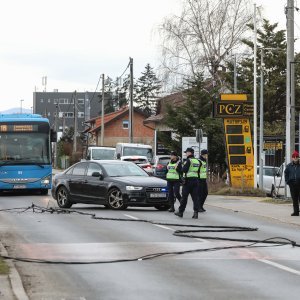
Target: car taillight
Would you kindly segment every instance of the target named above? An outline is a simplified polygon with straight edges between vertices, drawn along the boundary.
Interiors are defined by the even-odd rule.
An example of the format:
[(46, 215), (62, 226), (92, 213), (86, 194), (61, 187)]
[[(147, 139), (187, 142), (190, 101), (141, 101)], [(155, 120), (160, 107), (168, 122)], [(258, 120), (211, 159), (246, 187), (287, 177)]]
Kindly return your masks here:
[(163, 169), (164, 167), (165, 166), (161, 164), (157, 164), (156, 168), (159, 170)]
[(146, 169), (151, 169), (153, 167), (150, 165), (146, 165), (142, 167)]

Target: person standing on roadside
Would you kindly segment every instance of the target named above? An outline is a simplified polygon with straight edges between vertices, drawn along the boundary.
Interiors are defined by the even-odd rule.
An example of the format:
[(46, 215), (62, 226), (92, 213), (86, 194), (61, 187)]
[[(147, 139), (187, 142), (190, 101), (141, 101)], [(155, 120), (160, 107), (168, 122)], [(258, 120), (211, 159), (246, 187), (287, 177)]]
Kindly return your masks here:
[(174, 206), (177, 198), (179, 202), (181, 201), (180, 186), (181, 174), (182, 168), (182, 164), (180, 159), (175, 151), (171, 151), (171, 159), (167, 166), (167, 172), (166, 176), (167, 184), (168, 188), (169, 200), (171, 206), (169, 210), (169, 212), (175, 212), (175, 208)]
[(175, 215), (182, 218), (186, 207), (189, 195), (191, 195), (193, 202), (193, 207), (194, 213), (192, 218), (196, 219), (198, 218), (199, 204), (199, 180), (200, 164), (199, 160), (194, 157), (194, 148), (187, 148), (185, 152), (187, 156), (187, 159), (184, 164), (182, 168), (183, 177), (182, 198), (179, 208)]
[(201, 150), (201, 154), (199, 159), (200, 163), (200, 169), (199, 188), (199, 212), (203, 212), (207, 211), (203, 207), (208, 194), (207, 177), (207, 164), (208, 152), (206, 149), (202, 149), (204, 150)]
[(295, 150), (292, 155), (292, 162), (287, 165), (284, 173), (285, 175), (285, 181), (287, 185), (289, 185), (290, 190), (293, 202), (293, 208), (294, 212), (290, 215), (293, 216), (299, 216), (299, 211), (300, 191), (300, 170), (299, 153)]

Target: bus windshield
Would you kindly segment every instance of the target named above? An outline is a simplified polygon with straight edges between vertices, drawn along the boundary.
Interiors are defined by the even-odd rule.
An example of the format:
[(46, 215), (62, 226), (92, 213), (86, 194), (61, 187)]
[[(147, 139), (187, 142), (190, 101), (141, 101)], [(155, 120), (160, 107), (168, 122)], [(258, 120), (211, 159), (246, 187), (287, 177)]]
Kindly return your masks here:
[(9, 132), (3, 133), (3, 131), (0, 135), (0, 164), (17, 164), (21, 163), (36, 164), (50, 164), (51, 162), (49, 142), (49, 136), (47, 133), (33, 132), (29, 132), (25, 134), (20, 132)]

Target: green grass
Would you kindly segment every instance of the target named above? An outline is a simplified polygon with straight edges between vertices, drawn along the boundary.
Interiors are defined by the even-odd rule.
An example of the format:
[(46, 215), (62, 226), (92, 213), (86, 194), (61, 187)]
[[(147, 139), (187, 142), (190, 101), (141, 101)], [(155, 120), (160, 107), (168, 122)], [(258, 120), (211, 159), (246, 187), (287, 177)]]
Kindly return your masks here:
[(0, 275), (7, 274), (9, 273), (9, 268), (7, 264), (0, 258)]
[(293, 203), (291, 202), (293, 201), (279, 198), (265, 198), (267, 199), (263, 199), (261, 202), (267, 203), (278, 204), (288, 204)]

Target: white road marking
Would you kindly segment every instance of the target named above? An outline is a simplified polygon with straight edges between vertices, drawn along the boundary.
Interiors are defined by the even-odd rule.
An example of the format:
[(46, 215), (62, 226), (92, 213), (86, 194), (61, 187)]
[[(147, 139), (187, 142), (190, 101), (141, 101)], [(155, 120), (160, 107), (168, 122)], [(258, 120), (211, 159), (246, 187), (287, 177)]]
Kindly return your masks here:
[(125, 214), (123, 215), (132, 219), (138, 220), (138, 218), (130, 215)]
[(175, 230), (173, 229), (163, 225), (153, 224), (154, 225), (161, 228), (173, 231)]
[(275, 267), (288, 272), (298, 275), (300, 275), (300, 271), (298, 271), (294, 269), (287, 267), (283, 265), (279, 264), (278, 263), (263, 259), (259, 259), (257, 260), (263, 263), (268, 264)]

